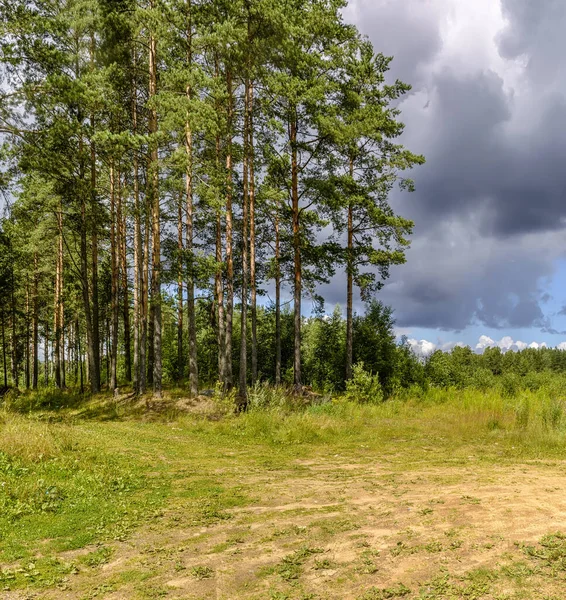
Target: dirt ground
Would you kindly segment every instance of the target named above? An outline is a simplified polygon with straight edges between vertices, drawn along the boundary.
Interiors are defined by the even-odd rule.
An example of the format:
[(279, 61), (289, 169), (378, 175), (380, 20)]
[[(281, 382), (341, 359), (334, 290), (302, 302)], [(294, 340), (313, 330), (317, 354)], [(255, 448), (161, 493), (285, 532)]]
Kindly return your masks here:
[[(25, 598), (74, 599), (101, 598), (116, 600), (135, 598), (211, 599), (310, 599), (463, 598), (556, 600), (566, 598), (566, 561), (559, 550), (552, 557), (545, 551), (544, 536), (566, 530), (566, 464), (555, 461), (507, 465), (479, 464), (475, 457), (441, 465), (404, 467), (393, 457), (364, 461), (357, 464), (347, 457), (333, 455), (295, 461), (285, 469), (256, 468), (251, 471), (235, 465), (230, 475), (251, 495), (252, 501), (231, 509), (209, 523), (196, 525), (181, 501), (153, 517), (127, 541), (108, 544), (106, 563), (71, 575), (57, 589), (32, 593), (7, 593), (6, 599)], [(184, 484), (181, 477), (176, 483), (181, 490)], [(218, 470), (219, 481), (227, 473)]]

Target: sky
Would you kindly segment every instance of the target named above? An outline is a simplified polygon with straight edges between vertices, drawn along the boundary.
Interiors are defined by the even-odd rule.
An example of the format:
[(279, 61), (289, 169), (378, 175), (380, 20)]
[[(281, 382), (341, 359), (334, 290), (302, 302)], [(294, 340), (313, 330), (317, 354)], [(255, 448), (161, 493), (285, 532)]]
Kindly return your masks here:
[[(390, 75), (414, 86), (400, 106), (406, 128), (401, 141), (413, 152), (424, 154), (428, 163), (414, 170), (415, 193), (395, 193), (390, 200), (398, 212), (416, 222), (406, 265), (394, 269), (379, 297), (394, 308), (398, 333), (410, 337), (417, 351), (463, 343), (479, 350), (487, 345), (521, 348), (525, 344), (556, 346), (566, 341), (566, 65), (566, 2), (561, 0), (351, 0), (343, 15), (371, 39), (377, 52), (394, 56)], [(322, 292), (330, 303), (344, 303), (343, 276), (337, 276)]]

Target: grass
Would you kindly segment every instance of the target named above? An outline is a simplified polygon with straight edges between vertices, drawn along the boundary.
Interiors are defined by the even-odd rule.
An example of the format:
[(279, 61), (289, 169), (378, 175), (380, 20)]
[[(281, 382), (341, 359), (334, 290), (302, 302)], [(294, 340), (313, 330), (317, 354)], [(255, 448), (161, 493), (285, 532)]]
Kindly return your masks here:
[[(181, 412), (175, 402), (182, 392), (176, 389), (152, 411), (126, 397), (113, 401), (102, 396), (88, 400), (71, 394), (41, 393), (8, 398), (0, 415), (0, 590), (37, 589), (55, 599), (62, 588), (76, 598), (101, 597), (113, 590), (129, 598), (170, 597), (208, 597), (220, 577), (231, 582), (225, 598), (430, 598), (495, 598), (503, 600), (551, 598), (566, 569), (564, 533), (541, 530), (538, 539), (503, 539), (483, 526), (495, 504), (485, 490), (518, 467), (540, 476), (546, 496), (560, 498), (550, 476), (566, 456), (566, 421), (561, 400), (531, 391), (509, 399), (493, 392), (431, 390), (426, 397), (392, 400), (380, 405), (360, 405), (338, 399), (297, 408), (289, 397), (258, 387), (252, 411), (235, 417), (222, 405), (194, 414)], [(495, 563), (496, 569), (465, 568), (467, 559), (485, 556), (486, 566)], [(498, 518), (513, 519), (502, 503)], [(405, 565), (406, 579), (399, 582), (399, 565)], [(540, 591), (540, 579), (546, 577), (545, 592)]]

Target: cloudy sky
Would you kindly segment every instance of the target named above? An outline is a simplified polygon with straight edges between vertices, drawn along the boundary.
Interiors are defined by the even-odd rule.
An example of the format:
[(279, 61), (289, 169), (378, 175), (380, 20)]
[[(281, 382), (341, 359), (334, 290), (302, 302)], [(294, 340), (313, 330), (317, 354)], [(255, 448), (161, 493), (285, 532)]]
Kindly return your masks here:
[[(397, 210), (417, 223), (407, 264), (396, 269), (381, 294), (384, 301), (394, 307), (400, 333), (438, 345), (460, 342), (474, 346), (489, 339), (508, 347), (517, 341), (555, 346), (566, 341), (566, 58), (566, 2), (559, 0), (351, 0), (345, 16), (373, 41), (376, 50), (395, 57), (391, 74), (414, 86), (401, 107), (406, 129), (403, 141), (409, 149), (425, 155), (428, 163), (414, 172), (417, 190), (414, 194), (397, 194), (392, 200)], [(324, 293), (336, 291), (336, 302), (341, 286), (334, 282)]]

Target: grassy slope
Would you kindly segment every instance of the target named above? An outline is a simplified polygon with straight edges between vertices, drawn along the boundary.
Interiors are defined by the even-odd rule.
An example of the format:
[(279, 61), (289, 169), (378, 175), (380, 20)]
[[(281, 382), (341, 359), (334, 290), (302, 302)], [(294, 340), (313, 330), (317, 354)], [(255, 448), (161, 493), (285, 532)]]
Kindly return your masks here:
[[(483, 491), (497, 472), (503, 480), (519, 465), (533, 470), (529, 476), (542, 475), (548, 487), (565, 454), (561, 403), (534, 395), (506, 400), (494, 394), (434, 392), (426, 401), (392, 402), (376, 407), (336, 403), (289, 414), (282, 410), (264, 410), (216, 420), (186, 416), (170, 418), (162, 411), (151, 419), (131, 416), (137, 411), (100, 400), (55, 410), (61, 399), (22, 398), (16, 406), (35, 409), (25, 416), (5, 411), (0, 422), (0, 584), (6, 591), (24, 588), (42, 590), (49, 597), (70, 597), (297, 598), (552, 598), (554, 588), (549, 573), (561, 578), (566, 544), (559, 538), (547, 538), (525, 550), (520, 547), (495, 569), (473, 569), (476, 555), (468, 573), (442, 571), (442, 562), (423, 572), (415, 557), (452, 559), (487, 543), (480, 534)], [(466, 519), (480, 518), (477, 531), (463, 535)], [(237, 571), (242, 565), (253, 565), (246, 578)], [(376, 518), (374, 502), (382, 503), (382, 510)], [(415, 580), (427, 572), (429, 581)], [(382, 548), (376, 541), (382, 538), (388, 541)], [(497, 534), (485, 530), (486, 540)], [(474, 469), (465, 475), (472, 458)]]

